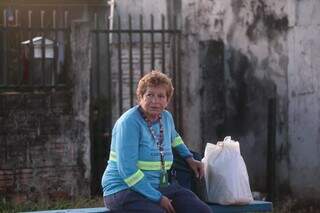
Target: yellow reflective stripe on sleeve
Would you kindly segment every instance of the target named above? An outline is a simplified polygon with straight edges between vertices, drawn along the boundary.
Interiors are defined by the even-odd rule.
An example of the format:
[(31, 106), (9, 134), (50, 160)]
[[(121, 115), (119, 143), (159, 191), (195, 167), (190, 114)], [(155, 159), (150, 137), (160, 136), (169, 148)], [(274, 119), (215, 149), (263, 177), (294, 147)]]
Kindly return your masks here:
[(176, 137), (172, 143), (172, 146), (173, 148), (181, 144), (185, 144), (184, 143), (181, 137), (179, 136), (177, 137)]
[(114, 151), (110, 151), (109, 158), (109, 160), (114, 161), (116, 161), (116, 153)]
[(141, 180), (144, 176), (143, 172), (140, 170), (139, 170), (132, 175), (125, 179), (124, 180), (127, 184), (130, 187), (134, 185)]
[[(161, 161), (138, 161), (137, 165), (139, 169), (144, 170), (150, 170), (154, 171), (157, 170), (161, 170)], [(165, 161), (165, 169), (168, 170), (171, 168), (173, 162), (171, 161)]]

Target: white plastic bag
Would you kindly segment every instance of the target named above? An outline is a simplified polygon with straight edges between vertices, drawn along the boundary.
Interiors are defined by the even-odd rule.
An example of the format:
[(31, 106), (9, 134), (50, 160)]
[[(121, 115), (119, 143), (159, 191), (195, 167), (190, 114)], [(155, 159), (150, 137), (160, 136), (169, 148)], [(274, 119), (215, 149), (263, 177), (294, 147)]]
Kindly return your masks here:
[(207, 143), (204, 157), (202, 161), (204, 164), (205, 170), (206, 192), (206, 198), (208, 202), (216, 203), (224, 205), (237, 204), (241, 205), (250, 203), (253, 199), (250, 188), (248, 175), (246, 167), (243, 159), (240, 152), (239, 142), (232, 141), (230, 136), (226, 136), (223, 142), (218, 142), (217, 145), (213, 144)]

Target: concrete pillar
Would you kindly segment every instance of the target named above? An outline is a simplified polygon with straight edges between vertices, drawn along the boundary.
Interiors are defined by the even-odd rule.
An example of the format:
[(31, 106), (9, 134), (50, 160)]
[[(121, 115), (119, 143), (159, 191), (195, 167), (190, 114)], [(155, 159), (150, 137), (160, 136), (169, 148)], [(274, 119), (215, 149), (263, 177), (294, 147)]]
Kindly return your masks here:
[(72, 76), (71, 76), (73, 87), (73, 106), (74, 114), (73, 127), (78, 129), (74, 129), (76, 141), (77, 144), (75, 145), (78, 154), (77, 159), (78, 166), (82, 169), (83, 180), (77, 182), (85, 183), (77, 186), (80, 188), (76, 191), (81, 194), (86, 195), (90, 194), (91, 166), (90, 152), (91, 148), (90, 143), (90, 118), (90, 84), (91, 79), (90, 75), (91, 65), (91, 49), (92, 45), (91, 38), (90, 26), (89, 22), (81, 21), (74, 21), (71, 25), (71, 56), (72, 61), (71, 64)]

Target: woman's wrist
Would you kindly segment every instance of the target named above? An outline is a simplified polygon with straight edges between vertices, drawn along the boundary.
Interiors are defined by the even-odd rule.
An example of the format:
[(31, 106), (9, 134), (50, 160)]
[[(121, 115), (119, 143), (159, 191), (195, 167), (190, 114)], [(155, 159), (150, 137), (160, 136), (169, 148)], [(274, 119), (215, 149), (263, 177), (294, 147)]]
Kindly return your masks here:
[(194, 156), (189, 156), (191, 157), (188, 157), (184, 160), (188, 161), (186, 162), (190, 164), (191, 163), (195, 161), (196, 160), (192, 157)]

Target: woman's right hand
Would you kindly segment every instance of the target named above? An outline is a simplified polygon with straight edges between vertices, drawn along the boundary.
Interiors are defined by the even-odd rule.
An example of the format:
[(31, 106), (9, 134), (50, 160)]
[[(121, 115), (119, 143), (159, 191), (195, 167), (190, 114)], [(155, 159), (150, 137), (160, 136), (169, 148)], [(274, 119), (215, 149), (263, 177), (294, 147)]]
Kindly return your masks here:
[(170, 201), (166, 196), (163, 196), (161, 197), (160, 206), (166, 210), (166, 213), (175, 213), (175, 211), (171, 203), (171, 199)]

